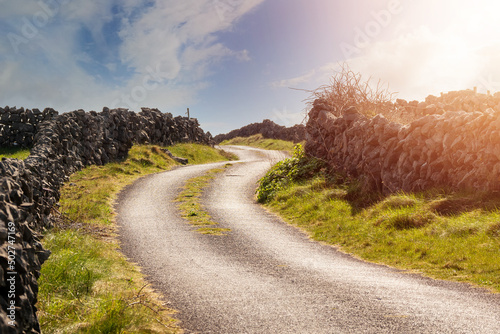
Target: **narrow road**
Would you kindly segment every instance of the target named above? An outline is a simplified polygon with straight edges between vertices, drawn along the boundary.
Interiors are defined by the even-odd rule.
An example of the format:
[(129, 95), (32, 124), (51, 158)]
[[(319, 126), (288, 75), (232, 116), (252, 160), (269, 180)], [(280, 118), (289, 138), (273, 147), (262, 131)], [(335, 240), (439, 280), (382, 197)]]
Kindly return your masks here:
[(386, 267), (363, 262), (330, 247), (310, 240), (301, 232), (287, 224), (255, 203), (254, 194), (257, 180), (282, 156), (275, 152), (239, 147), (228, 147), (242, 159), (216, 178), (203, 197), (206, 208), (221, 227), (232, 229), (226, 236), (202, 235), (182, 219), (173, 201), (186, 181), (224, 163), (184, 167), (140, 179), (121, 193), (116, 206), (123, 252), (133, 261), (138, 263), (158, 291), (164, 294), (172, 307), (180, 311), (177, 316), (186, 333), (466, 333), (500, 333), (500, 297), (462, 284), (432, 280)]

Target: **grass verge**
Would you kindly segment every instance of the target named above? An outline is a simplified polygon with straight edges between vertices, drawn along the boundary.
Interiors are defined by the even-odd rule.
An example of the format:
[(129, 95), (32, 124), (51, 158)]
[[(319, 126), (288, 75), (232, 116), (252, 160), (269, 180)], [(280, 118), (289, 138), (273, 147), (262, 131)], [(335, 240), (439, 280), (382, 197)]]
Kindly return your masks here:
[(275, 150), (286, 151), (290, 153), (293, 151), (295, 144), (291, 142), (282, 140), (270, 139), (264, 139), (262, 134), (258, 134), (248, 137), (238, 137), (228, 140), (221, 142), (220, 145), (238, 145), (249, 146), (271, 150)]
[(23, 160), (27, 158), (30, 154), (30, 150), (29, 149), (21, 148), (7, 148), (3, 147), (1, 148), (0, 149), (0, 159), (5, 157), (6, 158), (11, 158)]
[[(278, 186), (269, 192), (270, 180), (262, 179), (259, 190), (270, 195), (262, 200), (271, 211), (279, 214), (292, 224), (306, 231), (313, 239), (333, 245), (340, 246), (341, 250), (366, 260), (420, 273), (435, 278), (471, 283), (500, 293), (500, 196), (486, 193), (455, 192), (436, 190), (418, 193), (400, 193), (385, 197), (360, 193), (356, 182), (350, 183), (319, 171), (315, 175), (305, 174), (302, 178), (289, 179), (289, 182), (278, 182)], [(284, 163), (281, 167), (282, 173), (273, 172), (279, 175), (287, 175), (285, 168), (291, 169), (290, 164)]]
[[(44, 234), (43, 245), (52, 251), (52, 255), (42, 267), (42, 274), (39, 280), (38, 314), (43, 333), (176, 333), (180, 332), (171, 316), (174, 312), (161, 303), (152, 289), (148, 286), (138, 268), (128, 262), (120, 252), (113, 217), (112, 202), (119, 191), (126, 185), (147, 174), (168, 170), (177, 164), (157, 146), (134, 146), (125, 161), (118, 163), (111, 163), (104, 166), (91, 166), (73, 175), (61, 191), (60, 210), (63, 214), (57, 222), (55, 227)], [(190, 162), (227, 161), (225, 154), (206, 146), (189, 144), (180, 144), (169, 148), (177, 156), (183, 151), (193, 152)]]
[(212, 220), (209, 214), (204, 209), (200, 202), (203, 191), (208, 185), (211, 180), (215, 178), (216, 174), (223, 172), (225, 168), (232, 166), (229, 162), (222, 168), (211, 169), (203, 175), (198, 177), (193, 178), (187, 181), (183, 190), (175, 200), (179, 202), (178, 207), (181, 211), (181, 216), (189, 222), (193, 226), (197, 227), (196, 231), (203, 234), (220, 235), (226, 235), (231, 229), (213, 227), (219, 224)]
[(200, 164), (230, 160), (238, 160), (237, 156), (231, 153), (221, 150), (206, 149), (206, 147), (198, 144), (183, 144), (181, 145), (176, 145), (169, 148), (173, 155), (189, 159), (189, 164)]

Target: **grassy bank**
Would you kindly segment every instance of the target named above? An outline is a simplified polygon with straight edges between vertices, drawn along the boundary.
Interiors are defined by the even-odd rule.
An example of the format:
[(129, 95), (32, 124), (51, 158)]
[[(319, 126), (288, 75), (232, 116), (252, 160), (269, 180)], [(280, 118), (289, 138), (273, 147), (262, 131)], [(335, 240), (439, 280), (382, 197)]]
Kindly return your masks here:
[(347, 180), (338, 176), (327, 175), (321, 168), (321, 163), (296, 154), (293, 158), (278, 165), (262, 180), (258, 193), (261, 202), (265, 202), (268, 208), (279, 214), (292, 224), (301, 228), (316, 240), (340, 246), (341, 250), (366, 260), (416, 272), (435, 278), (472, 283), (500, 293), (500, 195), (472, 192), (455, 192), (440, 190), (409, 194), (400, 193), (385, 197), (380, 195), (363, 193), (355, 180)]
[[(157, 146), (134, 146), (125, 161), (101, 166), (91, 166), (73, 175), (68, 183), (63, 187), (59, 211), (65, 214), (58, 219), (55, 227), (44, 234), (43, 245), (52, 251), (52, 255), (43, 266), (39, 292), (38, 313), (43, 333), (175, 333), (180, 332), (171, 316), (174, 312), (163, 305), (152, 290), (146, 283), (138, 268), (128, 262), (120, 252), (116, 236), (116, 228), (113, 218), (112, 203), (116, 195), (124, 186), (145, 175), (170, 169), (177, 164)], [(190, 163), (203, 163), (228, 160), (227, 154), (202, 145), (180, 144), (169, 148), (174, 155), (184, 157), (183, 152), (189, 152)]]
[(264, 149), (286, 151), (290, 153), (293, 151), (294, 145), (292, 142), (282, 140), (268, 139), (263, 138), (262, 134), (258, 134), (248, 137), (237, 137), (230, 140), (223, 141), (220, 145), (237, 145), (250, 146)]
[(7, 158), (13, 158), (23, 160), (28, 157), (30, 153), (30, 149), (12, 148), (6, 148), (2, 147), (4, 148), (0, 148), (0, 159), (4, 157)]

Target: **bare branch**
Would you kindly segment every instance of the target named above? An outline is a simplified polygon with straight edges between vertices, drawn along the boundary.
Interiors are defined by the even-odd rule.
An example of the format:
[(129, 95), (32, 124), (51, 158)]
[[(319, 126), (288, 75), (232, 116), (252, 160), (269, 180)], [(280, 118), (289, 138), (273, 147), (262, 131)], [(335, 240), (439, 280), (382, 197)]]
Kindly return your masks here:
[(368, 117), (372, 117), (378, 114), (384, 115), (388, 119), (395, 122), (404, 122), (393, 101), (394, 93), (391, 93), (386, 86), (379, 80), (373, 87), (370, 83), (373, 77), (369, 77), (365, 82), (360, 73), (356, 73), (349, 68), (348, 64), (344, 63), (340, 65), (340, 70), (331, 77), (329, 84), (321, 86), (314, 91), (310, 91), (311, 96), (305, 101), (310, 109), (314, 102), (319, 99), (324, 103), (335, 116), (340, 117), (349, 107), (356, 107), (358, 111)]

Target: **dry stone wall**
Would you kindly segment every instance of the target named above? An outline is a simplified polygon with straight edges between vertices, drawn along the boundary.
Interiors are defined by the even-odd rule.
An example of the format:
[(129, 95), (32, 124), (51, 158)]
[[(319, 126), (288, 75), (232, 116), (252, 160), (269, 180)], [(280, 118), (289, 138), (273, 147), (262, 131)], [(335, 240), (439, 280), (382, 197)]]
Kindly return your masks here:
[(301, 124), (290, 127), (281, 126), (266, 118), (262, 123), (253, 123), (225, 134), (219, 134), (214, 137), (215, 142), (219, 143), (225, 140), (232, 139), (236, 137), (248, 137), (257, 134), (262, 134), (263, 137), (267, 139), (278, 139), (295, 142), (296, 143), (305, 140), (305, 126)]
[(42, 111), (35, 109), (32, 110), (28, 109), (12, 107), (0, 108), (0, 147), (23, 147), (25, 148), (33, 146), (33, 138), (38, 129), (38, 124), (51, 119), (58, 115), (58, 112), (51, 108), (47, 108)]
[(99, 165), (125, 157), (133, 143), (149, 143), (167, 146), (179, 142), (195, 142), (213, 145), (212, 135), (203, 131), (196, 120), (163, 113), (156, 109), (143, 109), (139, 114), (125, 109), (110, 110), (105, 108), (101, 113), (91, 112), (87, 113), (81, 110), (63, 114), (38, 124), (30, 156), (23, 161), (12, 159), (2, 159), (0, 165), (0, 333), (40, 333), (35, 307), (41, 266), (50, 253), (41, 246), (38, 232), (45, 227), (50, 227), (50, 216), (52, 207), (59, 201), (61, 187), (71, 174), (88, 165), (95, 164)]
[(403, 99), (398, 99), (392, 104), (391, 113), (389, 117), (405, 124), (427, 115), (438, 114), (443, 114), (449, 111), (459, 111), (472, 112), (479, 111), (484, 112), (489, 109), (500, 110), (500, 92), (493, 94), (480, 94), (475, 90), (470, 90), (453, 91), (439, 94), (440, 96), (429, 95), (424, 101), (407, 101)]
[(406, 125), (389, 121), (381, 115), (369, 118), (361, 114), (353, 107), (347, 110), (339, 117), (335, 117), (322, 100), (316, 100), (309, 114), (306, 149), (307, 153), (327, 161), (333, 170), (359, 178), (367, 189), (389, 193), (401, 190), (406, 191), (418, 191), (440, 186), (457, 189), (500, 190), (500, 111), (490, 108), (483, 111), (468, 112), (464, 111), (446, 111), (436, 114), (430, 114), (417, 119)]

